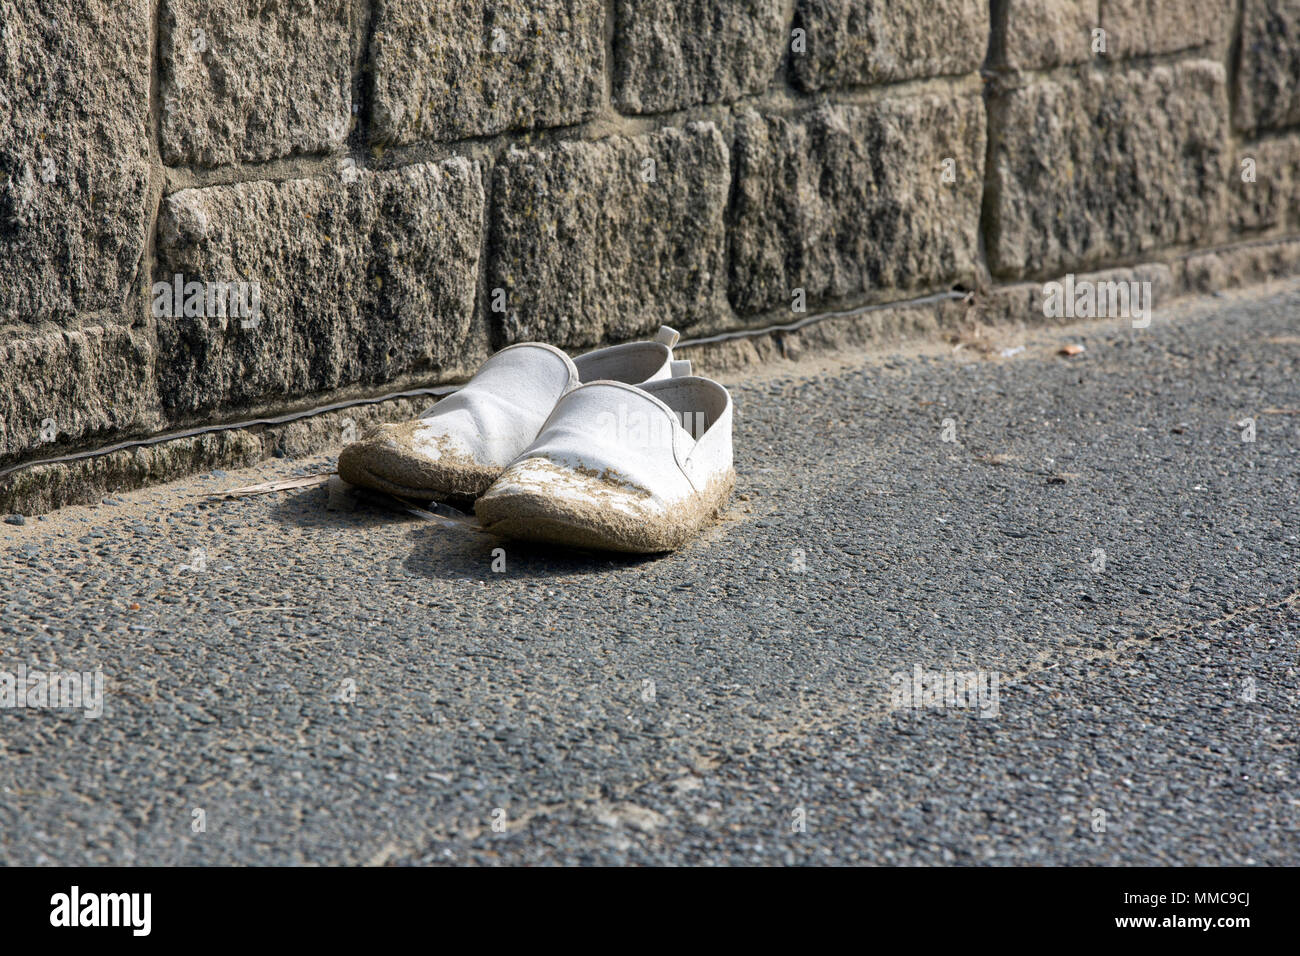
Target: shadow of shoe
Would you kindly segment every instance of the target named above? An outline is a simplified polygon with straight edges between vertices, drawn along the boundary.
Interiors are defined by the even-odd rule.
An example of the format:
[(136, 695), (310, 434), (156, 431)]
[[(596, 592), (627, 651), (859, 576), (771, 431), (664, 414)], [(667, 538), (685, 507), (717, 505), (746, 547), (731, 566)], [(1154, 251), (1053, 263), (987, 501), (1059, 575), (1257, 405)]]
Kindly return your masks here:
[[(477, 529), (474, 516), (437, 503), (414, 504), (387, 496), (358, 494), (350, 509), (329, 510), (330, 495), (325, 485), (278, 496), (267, 511), (271, 519), (281, 526), (303, 529), (351, 529), (359, 532), (399, 524), (410, 527), (411, 552), (402, 564), (411, 575), (447, 579), (470, 578), (487, 582), (510, 579), (553, 579), (605, 572), (612, 569), (633, 568), (655, 562), (665, 555), (637, 555), (569, 549), (499, 538)], [(497, 572), (492, 567), (504, 561), (504, 571)]]
[(269, 517), (280, 525), (306, 529), (315, 528), (353, 528), (360, 530), (398, 523), (416, 523), (422, 520), (416, 516), (403, 513), (393, 508), (385, 507), (358, 497), (350, 509), (329, 510), (330, 495), (325, 485), (278, 496), (268, 510)]
[(429, 522), (426, 527), (412, 530), (412, 552), (404, 564), (410, 574), (434, 577), (469, 577), (487, 582), (527, 579), (557, 579), (639, 567), (656, 561), (664, 555), (632, 555), (561, 548), (500, 538), (484, 532), (441, 526)]

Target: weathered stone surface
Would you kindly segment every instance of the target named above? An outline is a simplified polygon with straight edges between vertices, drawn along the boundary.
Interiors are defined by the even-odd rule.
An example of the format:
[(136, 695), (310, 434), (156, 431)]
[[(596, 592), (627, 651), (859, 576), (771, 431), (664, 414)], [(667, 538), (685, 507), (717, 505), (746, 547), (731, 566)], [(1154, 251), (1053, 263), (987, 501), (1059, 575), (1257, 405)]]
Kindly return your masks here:
[(1164, 246), (1196, 241), (1212, 234), (1222, 221), (1228, 163), (1225, 76), (1220, 63), (1193, 61), (1173, 66), (1104, 74), (1088, 70), (1042, 80), (993, 100), (990, 125), (998, 134), (992, 150), (990, 265), (997, 276), (1054, 274), (1083, 269)]
[(161, 87), (161, 144), (165, 163), (209, 166), (246, 161), (261, 161), (303, 153), (317, 153), (341, 149), (352, 124), (351, 95), (355, 4), (349, 0), (279, 0), (268, 5), (226, 0), (162, 0), (160, 13)]
[(797, 360), (816, 354), (833, 354), (855, 349), (876, 349), (910, 340), (936, 336), (942, 329), (956, 329), (961, 321), (969, 317), (969, 306), (960, 298), (944, 299), (917, 304), (889, 304), (848, 314), (822, 318), (796, 331), (781, 331), (680, 347), (675, 352), (676, 356), (691, 361), (696, 374), (717, 377), (751, 366), (789, 360)]
[(0, 513), (16, 512), (30, 517), (73, 504), (99, 503), (105, 496), (172, 481), (206, 471), (247, 467), (275, 457), (296, 458), (337, 451), (342, 444), (379, 423), (408, 420), (417, 416), (428, 404), (428, 398), (391, 400), (312, 415), (287, 423), (250, 428), (234, 428), (116, 450), (103, 455), (50, 464), (35, 465), (0, 476)]
[(404, 143), (425, 139), (448, 140), (518, 129), (566, 125), (583, 121), (599, 109), (604, 94), (604, 4), (599, 0), (505, 0), (489, 4), (474, 0), (377, 0), (371, 51), (374, 135), (383, 142)]
[(507, 340), (543, 339), (566, 347), (641, 336), (666, 323), (683, 330), (715, 317), (723, 306), (725, 238), (723, 217), (730, 183), (728, 152), (721, 135), (713, 123), (694, 123), (632, 138), (615, 137), (590, 143), (566, 142), (549, 149), (510, 150), (495, 172), (489, 288), (504, 290), (504, 332)]
[(931, 290), (972, 276), (977, 249), (985, 147), (984, 108), (979, 96), (945, 97), (926, 95), (888, 100), (865, 106), (824, 106), (794, 117), (764, 117), (749, 108), (738, 113), (735, 146), (737, 179), (731, 245), (730, 299), (740, 313), (792, 306), (794, 290), (803, 288), (808, 305), (883, 290)]
[(264, 438), (260, 435), (241, 430), (231, 430), (114, 451), (104, 455), (48, 464), (36, 464), (0, 476), (0, 510), (32, 516), (70, 505), (98, 503), (107, 495), (175, 480), (194, 473), (222, 467), (245, 467), (263, 459)]
[(1300, 228), (1300, 136), (1294, 135), (1240, 145), (1230, 180), (1232, 184), (1228, 206), (1229, 223), (1236, 229), (1257, 230), (1289, 224)]
[[(1103, 0), (1061, 0), (1007, 0), (1005, 26), (994, 47), (1001, 47), (1000, 64), (1013, 69), (1042, 69), (1086, 62), (1096, 57), (1112, 58), (1170, 53), (1225, 41), (1229, 32), (1232, 0)], [(1104, 27), (1105, 50), (1094, 49), (1094, 30)]]
[(682, 0), (668, 5), (655, 0), (617, 0), (615, 7), (614, 55), (614, 99), (619, 110), (636, 113), (661, 112), (703, 103), (723, 102), (765, 90), (775, 74), (785, 43), (785, 0)]
[(1125, 56), (1168, 53), (1220, 42), (1226, 46), (1235, 0), (1105, 0), (1103, 14), (1109, 56)]
[(158, 317), (160, 392), (173, 417), (285, 399), (355, 384), (378, 384), (412, 372), (457, 371), (468, 350), (478, 347), (466, 340), (471, 330), (483, 220), (484, 194), (480, 167), (462, 157), (435, 164), (419, 164), (384, 173), (354, 172), (349, 183), (315, 180), (246, 183), (180, 191), (165, 198), (159, 219), (159, 281), (181, 274), (185, 281), (260, 283), (261, 321), (247, 328), (243, 319)]
[(1277, 279), (1286, 278), (1300, 274), (1300, 240), (1291, 239), (1272, 242), (1247, 243), (1234, 247), (1190, 255), (1180, 262), (1181, 284), (1188, 292), (1211, 293)]
[(161, 422), (157, 393), (152, 384), (153, 352), (147, 332), (115, 325), (36, 334), (0, 342), (0, 463), (12, 458), (56, 455), (78, 445), (118, 432), (156, 428)]
[(149, 3), (145, 0), (0, 0), (0, 275), (0, 323), (66, 319), (71, 314), (121, 309), (145, 249), (148, 219)]
[(1060, 65), (1086, 62), (1093, 57), (1093, 30), (1101, 25), (1100, 0), (1007, 0), (1004, 29), (998, 39), (1001, 51), (1001, 65), (1014, 69), (1044, 69)]
[(1234, 120), (1239, 128), (1252, 131), (1300, 124), (1300, 2), (1296, 0), (1246, 0), (1243, 14), (1240, 61), (1237, 74), (1237, 115)]
[[(1078, 321), (1078, 317), (1048, 307), (1049, 291), (1047, 282), (1031, 282), (997, 286), (981, 300), (979, 318), (985, 324), (1067, 324)], [(1176, 269), (1164, 263), (1150, 262), (1131, 267), (1074, 275), (1075, 288), (1081, 288), (1084, 282), (1091, 284), (1098, 292), (1099, 301), (1105, 301), (1109, 308), (1109, 283), (1129, 284), (1134, 283), (1150, 284), (1139, 293), (1143, 298), (1133, 302), (1144, 307), (1149, 302), (1156, 310), (1161, 308), (1180, 293), (1179, 277)], [(1139, 317), (1137, 313), (1104, 315), (1099, 311), (1094, 318), (1130, 319)], [(1066, 284), (1067, 276), (1052, 276), (1049, 282)], [(1151, 299), (1145, 299), (1148, 288)]]
[(989, 35), (989, 2), (981, 0), (798, 0), (794, 28), (806, 30), (807, 53), (791, 52), (795, 81), (805, 90), (890, 82), (923, 77), (968, 73), (978, 68), (985, 58)]

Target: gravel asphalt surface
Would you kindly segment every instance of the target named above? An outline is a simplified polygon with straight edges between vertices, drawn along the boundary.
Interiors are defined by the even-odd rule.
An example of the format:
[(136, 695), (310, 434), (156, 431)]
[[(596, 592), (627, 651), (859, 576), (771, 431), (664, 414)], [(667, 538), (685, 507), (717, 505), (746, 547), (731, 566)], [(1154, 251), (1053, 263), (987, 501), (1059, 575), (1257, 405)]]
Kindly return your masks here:
[[(271, 478), (330, 470), (334, 460), (282, 461), (125, 495), (0, 528), (0, 670), (103, 670), (106, 702), (98, 720), (75, 709), (0, 709), (0, 861), (13, 864), (580, 863), (1300, 863), (1300, 286), (1179, 306), (1144, 330), (1102, 322), (1011, 337), (988, 354), (938, 343), (776, 366), (733, 376), (739, 494), (726, 520), (675, 556), (631, 559), (529, 548), (361, 503), (352, 511), (327, 511), (324, 487), (220, 501), (210, 493)], [(914, 708), (898, 698), (917, 672), (982, 672), (995, 704)]]

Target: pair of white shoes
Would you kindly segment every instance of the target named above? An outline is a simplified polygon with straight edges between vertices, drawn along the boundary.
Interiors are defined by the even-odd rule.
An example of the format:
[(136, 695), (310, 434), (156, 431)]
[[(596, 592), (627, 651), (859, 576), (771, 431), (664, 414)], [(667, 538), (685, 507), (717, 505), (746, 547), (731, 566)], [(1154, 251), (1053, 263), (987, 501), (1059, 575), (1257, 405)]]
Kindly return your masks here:
[(731, 397), (716, 381), (690, 375), (690, 362), (672, 359), (679, 333), (664, 326), (653, 341), (611, 346), (572, 359), (558, 348), (542, 343), (515, 344), (493, 355), (464, 387), (435, 404), (415, 421), (380, 426), (339, 454), (339, 474), (347, 482), (410, 498), (461, 501), (475, 499), (474, 509), (485, 529), (496, 535), (578, 547), (648, 553), (677, 550), (723, 510), (734, 486)]

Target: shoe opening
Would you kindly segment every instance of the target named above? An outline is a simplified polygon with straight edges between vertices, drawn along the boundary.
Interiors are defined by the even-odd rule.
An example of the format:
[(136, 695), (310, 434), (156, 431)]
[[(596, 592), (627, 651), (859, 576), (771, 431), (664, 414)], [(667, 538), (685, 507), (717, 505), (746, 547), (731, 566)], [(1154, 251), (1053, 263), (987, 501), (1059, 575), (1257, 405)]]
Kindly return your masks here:
[(639, 386), (662, 368), (669, 358), (669, 352), (662, 344), (651, 342), (640, 342), (595, 351), (575, 358), (574, 362), (581, 384), (602, 380), (611, 380)]
[(726, 409), (728, 402), (727, 392), (721, 385), (706, 379), (690, 377), (686, 378), (668, 379), (647, 383), (641, 386), (642, 390), (663, 402), (676, 416), (692, 437), (697, 440), (709, 430)]

